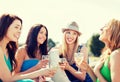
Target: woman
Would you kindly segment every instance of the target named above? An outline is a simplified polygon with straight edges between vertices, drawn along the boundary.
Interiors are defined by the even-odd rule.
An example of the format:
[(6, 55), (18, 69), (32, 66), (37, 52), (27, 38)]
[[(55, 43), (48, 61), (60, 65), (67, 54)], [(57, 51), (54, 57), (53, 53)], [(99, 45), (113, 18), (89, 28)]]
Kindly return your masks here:
[(72, 22), (66, 27), (68, 28), (63, 28), (62, 30), (64, 35), (63, 38), (63, 44), (58, 48), (60, 53), (60, 57), (61, 56), (65, 57), (67, 61), (66, 60), (66, 64), (61, 64), (62, 69), (64, 69), (70, 81), (72, 82), (76, 81), (77, 82), (84, 81), (86, 76), (86, 71), (81, 70), (81, 71), (80, 73), (76, 73), (78, 69), (77, 64), (74, 59), (74, 54), (77, 52), (82, 52), (84, 55), (84, 60), (87, 61), (88, 57), (87, 49), (86, 47), (82, 45), (82, 48), (81, 45), (78, 45), (78, 38), (81, 34), (81, 32), (79, 32), (79, 28), (76, 22)]
[(27, 79), (31, 78), (32, 79), (42, 75), (45, 76), (54, 76), (52, 75), (56, 72), (53, 70), (52, 72), (52, 69), (46, 70), (38, 70), (33, 72), (27, 73), (26, 74), (22, 72), (13, 75), (12, 72), (17, 65), (15, 59), (15, 54), (17, 49), (17, 45), (16, 45), (20, 36), (22, 27), (22, 19), (15, 15), (7, 14), (3, 14), (0, 18), (0, 63), (1, 61), (0, 70), (0, 82), (7, 82), (14, 81), (22, 79)]
[[(19, 48), (16, 54), (17, 68), (16, 66), (15, 73), (19, 73), (20, 71), (24, 71), (24, 73), (26, 73), (36, 70), (40, 69), (46, 66), (48, 62), (48, 60), (42, 60), (40, 59), (42, 59), (42, 55), (46, 55), (48, 54), (47, 51), (47, 45), (48, 35), (48, 31), (46, 27), (47, 26), (45, 26), (41, 24), (36, 24), (32, 26), (29, 32), (27, 37), (26, 44)], [(37, 62), (40, 60), (41, 60), (38, 64)], [(36, 61), (37, 59), (38, 61)], [(33, 67), (32, 65), (33, 63)]]
[(120, 82), (119, 76), (120, 74), (120, 69), (119, 71), (120, 67), (120, 21), (115, 19), (112, 19), (109, 23), (102, 28), (101, 29), (102, 33), (100, 35), (99, 39), (103, 42), (105, 43), (105, 48), (103, 52), (103, 56), (101, 58), (99, 63), (95, 66), (94, 71), (94, 73), (92, 70), (89, 65), (84, 62), (81, 63), (80, 67), (82, 67), (81, 69), (87, 70), (87, 71), (91, 76), (93, 78), (94, 82)]

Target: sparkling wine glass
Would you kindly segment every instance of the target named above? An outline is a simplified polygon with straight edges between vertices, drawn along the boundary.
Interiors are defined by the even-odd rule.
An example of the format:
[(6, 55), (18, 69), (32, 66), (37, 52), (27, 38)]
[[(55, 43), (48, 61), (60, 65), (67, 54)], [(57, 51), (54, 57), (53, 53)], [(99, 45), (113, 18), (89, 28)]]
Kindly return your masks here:
[[(49, 60), (49, 55), (42, 55), (42, 60)], [(46, 77), (46, 82), (48, 82), (52, 80), (51, 77)], [(46, 65), (46, 69), (49, 69), (50, 67), (50, 62)]]
[[(84, 54), (79, 52), (74, 54), (74, 58), (77, 65), (78, 64), (79, 65), (82, 60), (83, 60)], [(80, 73), (80, 68), (78, 67), (78, 69), (76, 73)]]
[[(49, 55), (42, 55), (42, 60), (49, 60)], [(46, 66), (46, 68), (49, 68), (49, 62)]]
[(67, 58), (60, 58), (59, 65), (64, 64), (64, 62), (68, 61), (65, 59)]

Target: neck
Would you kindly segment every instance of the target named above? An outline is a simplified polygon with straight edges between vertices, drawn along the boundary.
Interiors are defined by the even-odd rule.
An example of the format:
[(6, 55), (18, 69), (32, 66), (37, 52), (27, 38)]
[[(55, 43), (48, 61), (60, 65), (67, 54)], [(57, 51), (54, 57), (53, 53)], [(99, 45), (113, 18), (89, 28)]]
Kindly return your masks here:
[(68, 50), (71, 51), (72, 50), (73, 52), (74, 48), (74, 44), (70, 44), (72, 45), (68, 45)]
[(6, 51), (6, 47), (9, 41), (7, 41), (4, 37), (4, 39), (0, 41), (0, 45), (3, 50), (4, 53), (6, 53), (7, 49)]

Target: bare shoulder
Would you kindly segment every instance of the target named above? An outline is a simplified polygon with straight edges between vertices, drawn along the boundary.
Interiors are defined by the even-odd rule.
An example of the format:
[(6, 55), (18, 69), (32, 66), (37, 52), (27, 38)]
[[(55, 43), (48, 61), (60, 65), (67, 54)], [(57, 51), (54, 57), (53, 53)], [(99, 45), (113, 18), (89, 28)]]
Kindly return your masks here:
[(118, 50), (114, 50), (111, 54), (111, 59), (113, 59), (120, 58), (120, 49), (116, 49)]
[(16, 57), (26, 57), (24, 56), (28, 53), (26, 53), (26, 49), (25, 46), (20, 46), (22, 47), (19, 47), (16, 53)]
[(120, 63), (120, 49), (116, 49), (118, 50), (114, 50), (111, 54), (110, 59), (112, 62)]

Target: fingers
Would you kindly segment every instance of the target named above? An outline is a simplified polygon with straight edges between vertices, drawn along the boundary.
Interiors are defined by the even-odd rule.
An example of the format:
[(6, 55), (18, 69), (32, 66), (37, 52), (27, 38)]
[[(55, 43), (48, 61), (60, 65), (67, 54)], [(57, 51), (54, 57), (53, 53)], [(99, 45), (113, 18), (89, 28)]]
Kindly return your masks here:
[(39, 82), (45, 82), (46, 80), (45, 76), (39, 76)]
[(49, 69), (46, 69), (44, 75), (47, 77), (53, 77), (57, 70), (56, 70), (53, 68)]
[(87, 71), (89, 65), (88, 65), (86, 61), (82, 61), (79, 66), (78, 64), (78, 67), (82, 70)]
[(37, 65), (40, 66), (41, 68), (45, 68), (48, 64), (48, 60), (41, 60), (39, 64)]

